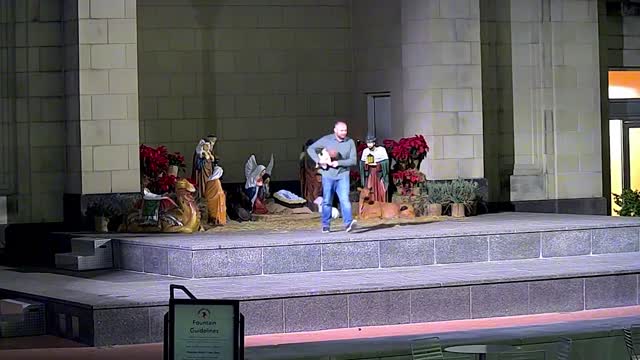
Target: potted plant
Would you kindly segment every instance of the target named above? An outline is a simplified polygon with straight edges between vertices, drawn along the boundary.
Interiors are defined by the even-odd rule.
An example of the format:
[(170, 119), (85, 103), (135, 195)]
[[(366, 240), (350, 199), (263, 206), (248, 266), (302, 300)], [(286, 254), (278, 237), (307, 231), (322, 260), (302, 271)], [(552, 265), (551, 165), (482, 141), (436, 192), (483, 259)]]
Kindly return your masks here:
[[(141, 174), (142, 185), (153, 193), (161, 194), (174, 191), (174, 188), (177, 176), (169, 174), (169, 156), (166, 146), (161, 146), (154, 148), (142, 144), (140, 148)], [(175, 159), (176, 163), (179, 163), (179, 159)]]
[(631, 216), (640, 217), (640, 191), (636, 190), (628, 189), (623, 189), (622, 194), (613, 194), (614, 198), (614, 203), (621, 208), (615, 211), (621, 216)]
[(168, 153), (167, 155), (169, 167), (168, 168), (168, 175), (172, 175), (175, 177), (179, 176), (178, 175), (179, 170), (183, 170), (185, 167), (185, 160), (183, 155), (179, 152), (174, 152), (176, 153)]
[(402, 196), (419, 195), (420, 193), (420, 188), (419, 184), (423, 183), (425, 181), (425, 177), (423, 173), (416, 169), (408, 169), (406, 170), (401, 170), (393, 172), (391, 176), (397, 192)]
[(391, 181), (395, 188), (395, 192), (398, 196), (403, 197), (419, 196), (421, 188), (417, 186), (425, 180), (424, 174), (420, 173), (420, 165), (422, 161), (426, 156), (429, 150), (429, 146), (422, 135), (415, 135), (414, 137), (402, 138), (398, 141), (390, 139), (385, 139), (383, 143), (393, 163), (390, 173)]
[(389, 139), (384, 140), (383, 143), (387, 151), (396, 162), (395, 167), (398, 170), (419, 169), (422, 161), (426, 156), (430, 149), (425, 139), (422, 135), (415, 135), (414, 137), (402, 138), (397, 142), (395, 140)]
[(465, 217), (465, 208), (470, 210), (477, 196), (477, 183), (460, 179), (456, 179), (447, 184), (447, 199), (451, 204), (451, 216), (456, 218)]
[(96, 232), (108, 232), (108, 226), (110, 218), (114, 215), (115, 211), (112, 207), (105, 203), (100, 201), (98, 201), (89, 205), (86, 210), (85, 214), (87, 218), (94, 220), (94, 228)]
[(430, 181), (425, 184), (426, 195), (427, 203), (428, 201), (427, 212), (428, 216), (442, 216), (442, 205), (447, 202), (447, 184)]

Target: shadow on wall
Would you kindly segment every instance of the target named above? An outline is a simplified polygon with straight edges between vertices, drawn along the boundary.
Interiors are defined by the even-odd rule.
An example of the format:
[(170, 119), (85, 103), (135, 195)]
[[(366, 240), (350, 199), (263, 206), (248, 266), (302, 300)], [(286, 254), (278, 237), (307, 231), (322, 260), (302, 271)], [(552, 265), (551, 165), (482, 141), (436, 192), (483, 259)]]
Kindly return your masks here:
[(495, 0), (480, 0), (480, 23), (481, 45), (483, 128), (483, 142), (485, 178), (488, 182), (488, 202), (505, 204), (510, 202), (510, 177), (513, 173), (514, 159), (513, 87), (512, 74), (510, 7), (509, 1), (497, 7)]

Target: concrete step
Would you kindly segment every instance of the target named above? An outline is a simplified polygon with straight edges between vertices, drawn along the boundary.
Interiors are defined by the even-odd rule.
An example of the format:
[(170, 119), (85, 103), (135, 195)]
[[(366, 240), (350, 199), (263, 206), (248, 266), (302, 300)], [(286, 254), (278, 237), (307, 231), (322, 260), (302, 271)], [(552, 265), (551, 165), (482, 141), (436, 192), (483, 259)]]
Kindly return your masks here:
[(55, 255), (56, 266), (57, 268), (81, 271), (87, 270), (108, 269), (113, 267), (113, 263), (112, 254), (104, 252), (93, 255), (88, 255), (80, 253), (75, 253), (61, 253)]
[(186, 235), (151, 235), (111, 234), (114, 244), (115, 266), (121, 269), (187, 278), (206, 278), (366, 269), (378, 269), (459, 263), (472, 263), (511, 260), (566, 257), (613, 253), (638, 253), (640, 249), (640, 219), (548, 214), (491, 214), (464, 219), (412, 225), (381, 227), (364, 227), (353, 233), (337, 232), (322, 234), (317, 231), (303, 231), (263, 233), (249, 232), (227, 232)]
[(113, 267), (113, 255), (112, 240), (110, 239), (91, 237), (80, 237), (70, 239), (71, 247), (72, 251), (67, 253), (61, 253), (55, 254), (55, 263), (57, 268), (81, 271), (86, 270), (105, 269)]
[[(77, 254), (94, 255), (98, 251), (111, 251), (111, 239), (106, 238), (94, 237), (77, 237), (70, 240), (72, 252)], [(103, 250), (96, 250), (98, 249), (105, 249)]]

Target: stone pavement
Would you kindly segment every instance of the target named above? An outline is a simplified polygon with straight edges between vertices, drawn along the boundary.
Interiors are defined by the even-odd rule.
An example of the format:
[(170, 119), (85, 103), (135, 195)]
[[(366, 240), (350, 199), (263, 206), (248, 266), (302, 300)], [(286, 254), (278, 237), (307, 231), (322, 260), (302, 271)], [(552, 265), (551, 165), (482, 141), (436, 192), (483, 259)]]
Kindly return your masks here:
[[(444, 346), (477, 343), (504, 343), (513, 345), (525, 350), (538, 349), (551, 350), (554, 342), (561, 336), (570, 337), (574, 342), (572, 359), (590, 360), (627, 359), (619, 329), (640, 323), (640, 306), (622, 308), (593, 310), (575, 313), (563, 313), (482, 319), (439, 322), (424, 324), (402, 325), (289, 334), (247, 336), (245, 360), (291, 360), (296, 359), (331, 360), (362, 359), (409, 360), (408, 352), (411, 339), (429, 336), (438, 336)], [(162, 344), (149, 344), (108, 347), (25, 349), (0, 351), (0, 357), (4, 360), (76, 360), (81, 359), (104, 360), (131, 358), (139, 360), (160, 360), (162, 356)], [(69, 345), (65, 342), (59, 345)]]

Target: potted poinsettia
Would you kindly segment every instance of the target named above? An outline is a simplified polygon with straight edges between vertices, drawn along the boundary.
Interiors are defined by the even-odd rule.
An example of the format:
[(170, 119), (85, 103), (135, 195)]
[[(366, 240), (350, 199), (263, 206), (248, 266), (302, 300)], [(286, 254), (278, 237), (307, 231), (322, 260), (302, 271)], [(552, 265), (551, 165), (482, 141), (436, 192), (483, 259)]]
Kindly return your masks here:
[[(160, 194), (173, 191), (177, 176), (173, 175), (169, 173), (170, 155), (174, 155), (173, 160), (175, 165), (180, 163), (180, 158), (175, 154), (169, 154), (165, 146), (160, 146), (155, 148), (144, 145), (140, 145), (140, 155), (142, 178), (143, 186), (153, 193)], [(185, 160), (182, 157), (182, 162)]]
[(397, 142), (395, 140), (389, 139), (384, 140), (383, 143), (387, 151), (396, 162), (397, 170), (419, 169), (422, 161), (426, 156), (430, 149), (425, 139), (422, 135), (415, 135), (414, 137), (402, 138)]
[(419, 192), (419, 184), (425, 181), (424, 175), (419, 170), (415, 169), (408, 169), (396, 171), (392, 173), (392, 179), (397, 191), (403, 196), (414, 195), (419, 195), (415, 192)]
[(174, 152), (176, 153), (168, 153), (167, 155), (169, 167), (168, 168), (168, 174), (177, 177), (178, 175), (179, 170), (183, 170), (185, 167), (185, 160), (183, 155), (179, 152)]

